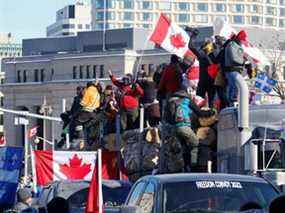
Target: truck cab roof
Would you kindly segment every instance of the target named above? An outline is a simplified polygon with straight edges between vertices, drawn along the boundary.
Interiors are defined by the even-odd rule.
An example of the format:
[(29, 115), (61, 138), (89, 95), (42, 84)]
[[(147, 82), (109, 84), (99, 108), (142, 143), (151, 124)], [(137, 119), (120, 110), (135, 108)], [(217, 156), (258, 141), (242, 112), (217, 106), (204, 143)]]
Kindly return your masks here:
[(235, 181), (250, 182), (267, 183), (265, 180), (259, 177), (252, 176), (246, 175), (229, 174), (217, 173), (213, 174), (207, 173), (181, 173), (177, 174), (170, 174), (156, 175), (146, 176), (140, 179), (142, 181), (146, 180), (149, 181), (151, 180), (162, 184), (168, 183), (179, 182), (186, 182), (206, 180), (209, 181)]

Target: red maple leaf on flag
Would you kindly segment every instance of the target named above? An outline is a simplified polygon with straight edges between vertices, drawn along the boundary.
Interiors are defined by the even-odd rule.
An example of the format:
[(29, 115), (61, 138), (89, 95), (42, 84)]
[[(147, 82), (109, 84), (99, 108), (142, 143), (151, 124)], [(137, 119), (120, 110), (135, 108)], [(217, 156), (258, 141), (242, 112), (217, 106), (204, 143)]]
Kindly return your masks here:
[(184, 40), (182, 35), (181, 34), (181, 33), (177, 34), (174, 34), (170, 36), (170, 41), (172, 45), (173, 46), (177, 49), (185, 47), (186, 42)]
[(69, 165), (65, 164), (60, 164), (60, 171), (64, 174), (65, 174), (67, 178), (73, 180), (84, 179), (85, 176), (90, 173), (91, 169), (91, 164), (82, 164), (82, 159), (79, 159), (76, 153), (72, 158), (73, 159), (69, 159)]

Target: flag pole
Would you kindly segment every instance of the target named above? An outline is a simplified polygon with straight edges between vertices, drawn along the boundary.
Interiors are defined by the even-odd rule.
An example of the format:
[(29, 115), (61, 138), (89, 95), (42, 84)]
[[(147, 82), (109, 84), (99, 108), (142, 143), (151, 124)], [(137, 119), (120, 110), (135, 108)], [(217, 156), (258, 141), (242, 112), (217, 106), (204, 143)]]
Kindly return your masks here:
[(31, 161), (32, 168), (33, 182), (33, 190), (36, 195), (37, 193), (37, 179), (35, 165), (34, 151), (31, 143), (30, 145)]
[(100, 149), (98, 149), (98, 186), (99, 190), (98, 191), (99, 197), (98, 201), (99, 199), (99, 213), (103, 213), (103, 201), (102, 184), (102, 150)]
[(24, 171), (25, 181), (27, 180), (28, 176), (28, 156), (29, 158), (28, 153), (29, 155), (28, 151), (29, 153), (28, 148), (29, 150), (28, 145), (28, 129), (27, 125), (29, 124), (25, 123), (24, 126), (24, 151), (25, 149), (24, 153), (25, 151), (24, 162)]

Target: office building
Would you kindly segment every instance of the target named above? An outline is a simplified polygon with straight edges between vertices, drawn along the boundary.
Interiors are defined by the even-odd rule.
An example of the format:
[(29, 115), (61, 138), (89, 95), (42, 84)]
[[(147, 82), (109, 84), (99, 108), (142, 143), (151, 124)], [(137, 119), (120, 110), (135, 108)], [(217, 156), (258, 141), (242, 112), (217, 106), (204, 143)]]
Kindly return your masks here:
[(136, 27), (142, 27), (152, 29), (154, 26), (160, 13), (163, 12), (173, 20), (181, 25), (202, 26), (211, 26), (214, 20), (218, 17), (222, 18), (234, 26), (239, 27), (251, 27), (285, 29), (285, 0), (92, 0), (92, 23), (93, 29), (103, 29), (104, 23), (104, 8), (106, 8), (106, 28), (109, 29), (113, 28)]
[[(22, 48), (21, 44), (15, 43), (11, 33), (0, 33), (0, 85), (2, 85), (3, 84), (5, 79), (5, 75), (1, 67), (1, 60), (4, 58), (10, 57), (11, 58), (20, 57), (22, 53)], [(0, 137), (4, 134), (3, 121), (3, 112), (0, 112)], [(1, 90), (0, 93), (0, 107), (3, 107), (4, 101), (4, 96)]]
[(47, 27), (47, 37), (65, 36), (76, 35), (78, 31), (79, 32), (84, 31), (90, 31), (91, 29), (91, 6), (87, 4), (78, 2), (74, 5), (69, 5), (61, 9), (56, 12), (56, 22)]

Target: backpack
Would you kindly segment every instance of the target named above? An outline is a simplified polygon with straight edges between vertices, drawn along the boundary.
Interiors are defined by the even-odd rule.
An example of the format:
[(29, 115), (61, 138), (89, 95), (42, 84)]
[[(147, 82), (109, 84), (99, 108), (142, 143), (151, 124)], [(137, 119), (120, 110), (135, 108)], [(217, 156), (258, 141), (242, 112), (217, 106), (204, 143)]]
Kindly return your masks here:
[(242, 47), (234, 41), (232, 41), (226, 46), (225, 51), (225, 67), (243, 66), (244, 62), (244, 51)]
[(185, 98), (179, 97), (172, 97), (168, 99), (167, 102), (165, 110), (165, 118), (166, 122), (172, 125), (174, 125), (181, 122), (191, 122), (191, 118), (190, 118), (192, 110), (188, 107), (189, 103), (189, 98), (183, 97)]

